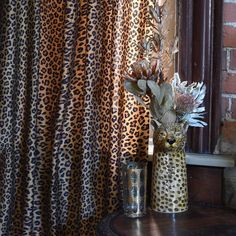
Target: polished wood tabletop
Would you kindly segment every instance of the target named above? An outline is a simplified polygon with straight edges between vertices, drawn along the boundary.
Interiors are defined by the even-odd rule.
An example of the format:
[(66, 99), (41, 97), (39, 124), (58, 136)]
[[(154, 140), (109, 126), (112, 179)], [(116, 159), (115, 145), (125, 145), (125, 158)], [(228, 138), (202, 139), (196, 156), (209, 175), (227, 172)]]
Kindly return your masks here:
[(98, 226), (97, 231), (97, 236), (169, 236), (236, 236), (236, 210), (219, 207), (191, 206), (189, 210), (183, 213), (172, 214), (158, 213), (148, 209), (146, 216), (139, 218), (128, 218), (121, 212), (114, 213), (104, 218)]

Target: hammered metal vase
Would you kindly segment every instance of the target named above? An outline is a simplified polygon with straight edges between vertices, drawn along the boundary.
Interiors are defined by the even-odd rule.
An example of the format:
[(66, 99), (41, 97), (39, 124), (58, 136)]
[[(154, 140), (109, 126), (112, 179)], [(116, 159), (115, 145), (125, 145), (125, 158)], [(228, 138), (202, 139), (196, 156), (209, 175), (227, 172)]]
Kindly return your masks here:
[(146, 214), (146, 190), (147, 168), (147, 163), (141, 162), (129, 162), (127, 163), (123, 163), (122, 166), (121, 174), (122, 186), (122, 201), (124, 213), (127, 217), (133, 217), (131, 218), (140, 217)]

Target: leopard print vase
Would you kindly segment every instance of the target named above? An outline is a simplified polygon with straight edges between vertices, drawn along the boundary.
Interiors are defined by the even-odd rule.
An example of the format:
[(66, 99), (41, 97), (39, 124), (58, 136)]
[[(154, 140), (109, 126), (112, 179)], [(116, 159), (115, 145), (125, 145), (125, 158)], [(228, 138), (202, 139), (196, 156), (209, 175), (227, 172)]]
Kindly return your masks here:
[(186, 138), (186, 133), (182, 127), (182, 125), (176, 124), (170, 127), (162, 127), (158, 129), (154, 132), (154, 149), (152, 173), (152, 183), (151, 204), (151, 208), (156, 211), (166, 213), (174, 213), (186, 211), (188, 208), (188, 200), (187, 177), (185, 155), (184, 146)]

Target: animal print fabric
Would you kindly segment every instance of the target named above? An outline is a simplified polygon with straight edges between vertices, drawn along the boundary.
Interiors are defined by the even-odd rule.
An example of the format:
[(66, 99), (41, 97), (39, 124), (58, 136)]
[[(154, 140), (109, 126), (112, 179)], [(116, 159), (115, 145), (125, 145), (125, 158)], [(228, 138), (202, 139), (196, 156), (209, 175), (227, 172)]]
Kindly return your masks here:
[(122, 77), (125, 69), (133, 61), (141, 56), (136, 44), (146, 32), (145, 23), (147, 13), (148, 1), (144, 0), (99, 0), (5, 0), (1, 2), (0, 21), (0, 216), (0, 235), (6, 236), (37, 235), (43, 236), (58, 235), (95, 235), (96, 225), (103, 216), (119, 208), (119, 172), (120, 162), (127, 159), (146, 159), (148, 136), (148, 114), (146, 110), (135, 103), (133, 98), (124, 91)]

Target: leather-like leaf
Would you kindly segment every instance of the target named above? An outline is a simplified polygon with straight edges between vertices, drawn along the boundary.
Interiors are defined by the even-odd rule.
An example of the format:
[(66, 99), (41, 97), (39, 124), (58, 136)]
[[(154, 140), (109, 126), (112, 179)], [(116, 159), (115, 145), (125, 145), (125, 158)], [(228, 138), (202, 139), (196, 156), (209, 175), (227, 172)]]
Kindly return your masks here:
[(144, 95), (144, 93), (138, 86), (136, 82), (130, 81), (125, 80), (124, 85), (125, 89), (129, 92), (137, 96)]
[(162, 104), (161, 104), (164, 110), (166, 111), (170, 110), (173, 106), (173, 102), (172, 95), (168, 94), (165, 94), (163, 100), (162, 99)]
[(150, 80), (148, 80), (147, 83), (148, 86), (154, 96), (155, 96), (159, 103), (160, 103), (159, 100), (160, 92), (160, 88), (158, 84), (154, 81)]
[(168, 83), (165, 83), (161, 84), (161, 85), (165, 91), (165, 93), (170, 94), (172, 94), (172, 86)]
[(137, 84), (140, 89), (145, 93), (143, 94), (146, 94), (147, 86), (147, 81), (145, 80), (139, 79), (141, 80), (138, 80)]
[(135, 96), (136, 99), (138, 103), (146, 107), (146, 104), (144, 102), (141, 97), (137, 96)]
[(164, 99), (166, 102), (167, 98), (164, 97), (166, 97), (170, 95), (171, 95), (172, 98), (172, 89), (171, 85), (166, 83), (162, 83), (160, 86), (160, 90), (159, 103), (162, 104), (163, 104), (164, 100), (163, 102)]
[(159, 105), (158, 100), (154, 97), (152, 97), (150, 103), (150, 107), (151, 115), (152, 115), (154, 119), (159, 120), (161, 119), (162, 115), (162, 110), (160, 106)]
[(168, 110), (164, 113), (166, 114), (163, 114), (161, 121), (161, 123), (166, 123), (166, 124), (170, 123), (174, 123), (176, 120), (176, 114), (175, 112), (171, 110)]

